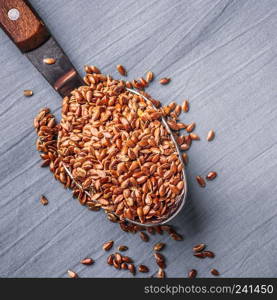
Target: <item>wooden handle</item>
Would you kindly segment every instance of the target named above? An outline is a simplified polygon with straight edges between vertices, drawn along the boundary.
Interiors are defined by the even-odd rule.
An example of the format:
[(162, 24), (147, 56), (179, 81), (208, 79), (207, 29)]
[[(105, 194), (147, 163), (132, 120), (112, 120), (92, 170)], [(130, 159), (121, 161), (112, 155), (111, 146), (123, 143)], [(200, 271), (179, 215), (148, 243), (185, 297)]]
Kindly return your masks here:
[(2, 28), (22, 52), (27, 52), (32, 50), (39, 46), (47, 40), (50, 35), (46, 27), (42, 21), (28, 2), (24, 0), (0, 0), (0, 24)]

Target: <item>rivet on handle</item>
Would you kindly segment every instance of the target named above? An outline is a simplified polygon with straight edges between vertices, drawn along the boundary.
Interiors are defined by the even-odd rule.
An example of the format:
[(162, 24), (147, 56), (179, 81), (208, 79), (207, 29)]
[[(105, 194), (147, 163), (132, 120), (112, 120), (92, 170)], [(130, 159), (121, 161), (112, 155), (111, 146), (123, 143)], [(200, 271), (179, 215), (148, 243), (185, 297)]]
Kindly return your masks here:
[(13, 8), (9, 10), (8, 13), (8, 18), (13, 21), (16, 21), (20, 16), (19, 10), (15, 8)]

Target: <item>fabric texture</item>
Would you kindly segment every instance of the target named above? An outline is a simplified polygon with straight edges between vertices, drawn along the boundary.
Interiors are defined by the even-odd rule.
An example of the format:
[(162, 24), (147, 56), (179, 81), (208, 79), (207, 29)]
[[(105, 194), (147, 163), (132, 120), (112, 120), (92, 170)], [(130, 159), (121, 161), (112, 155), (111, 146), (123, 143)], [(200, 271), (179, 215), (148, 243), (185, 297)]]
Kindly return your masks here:
[[(180, 104), (188, 97), (191, 107), (189, 113), (181, 115), (181, 120), (187, 123), (194, 121), (198, 124), (195, 129), (202, 141), (194, 142), (189, 152), (189, 163), (187, 171), (189, 193), (185, 207), (173, 223), (186, 239), (181, 242), (175, 242), (165, 235), (151, 236), (150, 241), (144, 244), (137, 235), (125, 233), (106, 219), (103, 212), (92, 212), (81, 206), (53, 177), (48, 169), (40, 168), (40, 158), (35, 149), (36, 134), (33, 128), (33, 119), (41, 107), (48, 106), (59, 118), (61, 105), (61, 99), (3, 32), (0, 32), (0, 171), (0, 277), (67, 277), (66, 271), (71, 268), (82, 277), (133, 277), (129, 272), (117, 270), (106, 265), (107, 253), (102, 250), (102, 244), (111, 239), (116, 241), (116, 245), (125, 244), (130, 249), (125, 253), (134, 258), (136, 264), (142, 263), (150, 267), (150, 274), (138, 274), (137, 277), (153, 276), (157, 270), (152, 251), (152, 245), (160, 240), (168, 244), (163, 252), (167, 259), (167, 277), (186, 277), (189, 270), (193, 268), (198, 270), (199, 277), (211, 277), (210, 268), (217, 268), (223, 277), (277, 277), (276, 249), (277, 207), (276, 196), (277, 152), (277, 75), (276, 45), (277, 37), (277, 2), (273, 0), (258, 1), (220, 0), (155, 0), (147, 1), (105, 0), (101, 1), (53, 0), (32, 0), (31, 2), (80, 73), (84, 64), (94, 64), (104, 72), (120, 79), (115, 66), (120, 63), (127, 68), (129, 79), (138, 78), (151, 69), (157, 78), (147, 91), (164, 104), (174, 101)], [(213, 259), (200, 260), (192, 256), (192, 246), (204, 242), (217, 256)], [(218, 171), (218, 177), (204, 188), (200, 188), (195, 180), (196, 175), (205, 175), (210, 171)], [(97, 262), (91, 267), (81, 265), (79, 261), (86, 257), (91, 257)], [(215, 129), (216, 135), (214, 142), (206, 142), (206, 134), (211, 129)], [(169, 77), (173, 80), (166, 86), (161, 86), (157, 79), (162, 77)], [(38, 201), (42, 193), (49, 199), (49, 205), (44, 207)], [(28, 98), (23, 96), (23, 89), (32, 89), (35, 96)]]

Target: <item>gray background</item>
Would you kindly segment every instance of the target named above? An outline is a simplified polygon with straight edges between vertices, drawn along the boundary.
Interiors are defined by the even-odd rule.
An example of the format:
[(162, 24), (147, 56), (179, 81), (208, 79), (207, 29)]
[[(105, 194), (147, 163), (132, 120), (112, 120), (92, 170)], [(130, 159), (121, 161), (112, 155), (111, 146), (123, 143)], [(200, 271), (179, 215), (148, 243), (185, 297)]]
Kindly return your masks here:
[[(167, 243), (165, 254), (168, 261), (167, 276), (185, 277), (190, 268), (198, 269), (200, 277), (208, 277), (211, 266), (217, 268), (223, 277), (277, 277), (276, 249), (277, 207), (276, 193), (277, 155), (277, 103), (276, 99), (277, 83), (276, 68), (277, 1), (233, 0), (146, 1), (106, 0), (102, 1), (52, 0), (31, 0), (34, 6), (80, 72), (84, 64), (96, 64), (104, 72), (118, 77), (115, 67), (119, 62), (128, 68), (129, 78), (135, 78), (150, 69), (159, 77), (166, 76), (173, 78), (169, 86), (161, 86), (156, 82), (147, 90), (165, 104), (173, 100), (181, 104), (187, 96), (191, 104), (190, 113), (182, 116), (185, 122), (197, 121), (196, 131), (203, 139), (199, 142), (195, 142), (189, 152), (190, 160), (187, 170), (189, 185), (189, 197), (184, 210), (173, 222), (185, 236), (184, 242), (173, 242), (166, 236), (153, 236), (148, 244), (143, 243), (137, 235), (123, 233), (116, 225), (107, 221), (102, 212), (91, 212), (83, 207), (55, 180), (47, 169), (40, 168), (40, 158), (34, 147), (36, 135), (32, 126), (33, 118), (41, 107), (48, 106), (59, 116), (61, 99), (27, 60), (19, 52), (1, 30), (0, 35), (0, 135), (0, 277), (65, 277), (67, 269), (74, 269), (82, 277), (131, 277), (128, 272), (118, 271), (106, 265), (106, 255), (101, 248), (103, 242), (112, 239), (131, 248), (128, 253), (138, 263), (144, 263), (150, 267), (152, 276), (156, 270), (151, 248), (154, 243), (161, 240)], [(209, 248), (217, 253), (215, 259), (199, 260), (192, 256), (192, 245), (201, 242), (207, 243)], [(193, 176), (216, 170), (220, 176), (204, 189), (199, 188)], [(96, 260), (95, 265), (88, 267), (80, 265), (79, 260), (89, 255)], [(216, 139), (210, 144), (205, 139), (207, 132), (212, 128), (216, 130)], [(49, 199), (49, 206), (43, 207), (39, 202), (40, 194), (45, 194)], [(32, 98), (23, 98), (23, 89), (33, 89), (35, 94)]]

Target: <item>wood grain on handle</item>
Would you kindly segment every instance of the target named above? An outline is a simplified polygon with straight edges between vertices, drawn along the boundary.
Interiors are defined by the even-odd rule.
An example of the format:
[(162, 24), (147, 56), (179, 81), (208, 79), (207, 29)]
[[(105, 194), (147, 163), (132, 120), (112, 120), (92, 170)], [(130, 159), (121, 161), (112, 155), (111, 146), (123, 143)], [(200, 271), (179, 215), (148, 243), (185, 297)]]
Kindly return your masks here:
[(8, 35), (18, 47), (22, 52), (27, 52), (32, 50), (39, 46), (47, 40), (50, 35), (46, 27), (39, 17), (27, 1), (19, 0), (0, 0), (0, 23), (2, 28)]

